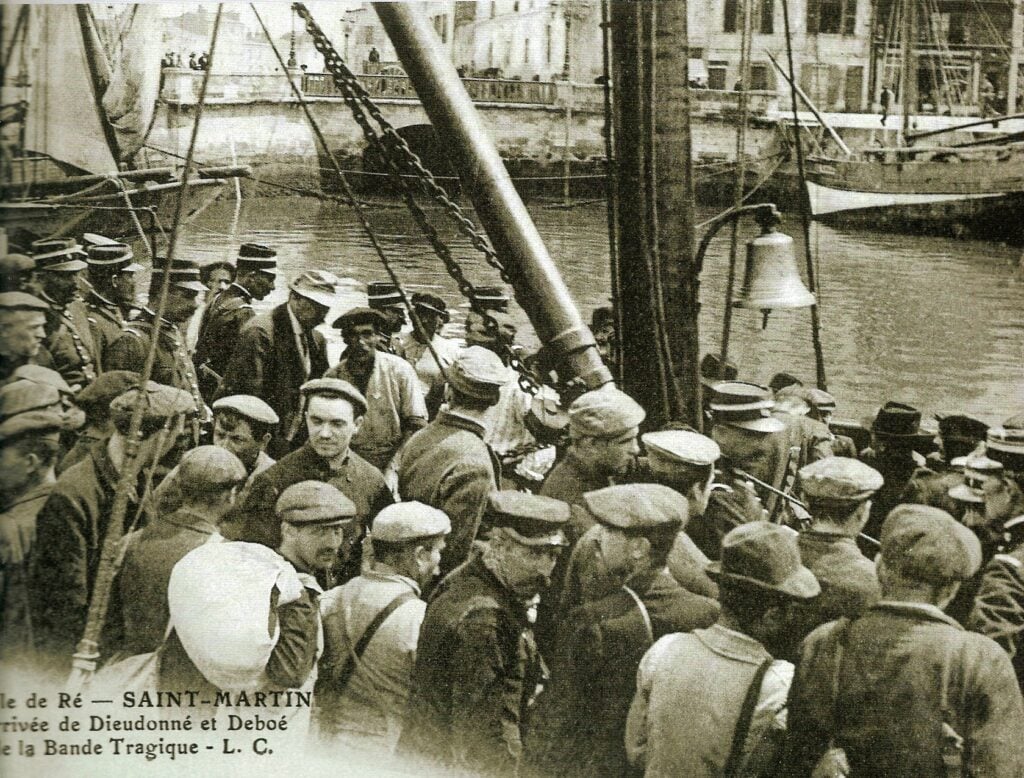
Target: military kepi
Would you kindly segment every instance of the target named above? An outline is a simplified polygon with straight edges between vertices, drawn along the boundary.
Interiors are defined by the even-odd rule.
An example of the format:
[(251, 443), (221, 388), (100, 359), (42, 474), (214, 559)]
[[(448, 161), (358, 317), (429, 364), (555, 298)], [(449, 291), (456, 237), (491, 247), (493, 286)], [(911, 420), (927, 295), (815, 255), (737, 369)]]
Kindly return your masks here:
[(167, 277), (169, 285), (186, 291), (199, 292), (208, 292), (208, 287), (202, 283), (198, 265), (193, 261), (175, 259), (169, 263), (166, 258), (154, 258), (153, 265), (153, 271), (150, 282), (150, 295), (157, 293), (162, 286), (165, 277)]
[(562, 547), (568, 545), (563, 530), (570, 517), (570, 508), (568, 504), (560, 500), (518, 491), (492, 491), (488, 496), (486, 508), (487, 522), (493, 527), (508, 530), (514, 539), (521, 544), (531, 546), (551, 546)]
[(337, 525), (349, 522), (355, 517), (357, 510), (353, 502), (333, 485), (323, 482), (310, 480), (301, 482), (288, 487), (282, 492), (275, 505), (275, 512), (280, 521), (297, 526), (322, 525)]
[(90, 246), (87, 251), (86, 263), (92, 273), (108, 273), (137, 272), (143, 269), (142, 265), (134, 261), (134, 255), (132, 249), (126, 243), (110, 243)]
[(237, 262), (237, 273), (241, 273), (257, 271), (274, 274), (277, 268), (277, 252), (272, 248), (263, 244), (253, 243), (245, 243), (240, 246)]

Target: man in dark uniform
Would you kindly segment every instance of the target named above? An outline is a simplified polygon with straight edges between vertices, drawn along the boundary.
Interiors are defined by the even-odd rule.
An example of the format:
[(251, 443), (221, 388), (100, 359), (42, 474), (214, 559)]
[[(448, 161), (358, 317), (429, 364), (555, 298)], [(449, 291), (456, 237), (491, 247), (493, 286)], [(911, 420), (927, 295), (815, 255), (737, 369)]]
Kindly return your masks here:
[(493, 352), (478, 346), (469, 346), (447, 371), (448, 385), (446, 390), (447, 410), (442, 410), (432, 422), (412, 436), (401, 451), (398, 464), (398, 489), (403, 499), (421, 502), (445, 512), (451, 520), (452, 530), (442, 554), (440, 570), (445, 575), (464, 562), (477, 535), (488, 494), (500, 485), (500, 466), (484, 439), (484, 418), (486, 411), (498, 401), (500, 388), (507, 380), (507, 369)]
[[(199, 295), (207, 289), (200, 281), (198, 267), (192, 261), (176, 260), (169, 267), (166, 261), (155, 265), (150, 284), (150, 306), (157, 304), (165, 276), (170, 278), (163, 319), (160, 323), (155, 360), (151, 376), (153, 381), (183, 390), (193, 398), (193, 411), (197, 420), (193, 427), (193, 440), (199, 442), (199, 420), (207, 420), (208, 414), (199, 391), (194, 368), (186, 347), (183, 330), (197, 309)], [(146, 363), (154, 331), (157, 327), (155, 309), (143, 308), (138, 319), (126, 324), (120, 336), (109, 345), (105, 360), (107, 369), (132, 371), (142, 374)]]
[(802, 494), (810, 516), (807, 526), (802, 529), (798, 541), (802, 561), (817, 577), (822, 590), (818, 597), (797, 609), (787, 659), (794, 654), (800, 641), (820, 624), (842, 617), (856, 618), (880, 598), (880, 590), (874, 563), (860, 552), (856, 540), (869, 515), (871, 498), (882, 485), (882, 476), (874, 469), (857, 460), (843, 457), (829, 457), (805, 466), (799, 472)]
[(44, 346), (46, 335), (46, 314), (50, 307), (42, 300), (32, 295), (22, 292), (0, 292), (0, 384), (8, 382), (19, 366), (26, 364), (52, 365), (52, 361)]
[(927, 466), (915, 470), (903, 492), (901, 502), (918, 503), (942, 508), (958, 519), (964, 518), (966, 504), (949, 496), (950, 490), (965, 483), (964, 469), (967, 457), (984, 441), (988, 426), (980, 421), (964, 415), (937, 415), (939, 429), (937, 439), (939, 449), (926, 457)]
[(36, 273), (40, 288), (40, 296), (50, 307), (47, 319), (47, 337), (46, 346), (53, 359), (53, 366), (71, 386), (80, 388), (96, 376), (96, 363), (92, 350), (92, 343), (85, 309), (78, 295), (78, 277), (87, 266), (84, 260), (85, 254), (81, 246), (70, 239), (48, 239), (32, 243), (32, 255), (36, 265)]
[(226, 368), (215, 399), (239, 394), (256, 396), (268, 403), (280, 419), (280, 425), (268, 450), (269, 455), (278, 459), (302, 445), (306, 439), (303, 397), (299, 390), (308, 380), (321, 377), (328, 368), (325, 338), (314, 328), (323, 322), (331, 306), (337, 302), (337, 279), (331, 272), (306, 271), (289, 285), (290, 293), (287, 302), (250, 320), (244, 327)]
[(562, 529), (568, 519), (569, 507), (565, 502), (519, 492), (495, 492), (488, 496), (486, 522), (494, 529), (480, 552), (442, 581), (428, 605), (417, 649), (417, 656), (406, 719), (399, 744), (399, 752), (425, 758), (445, 768), (480, 775), (509, 776), (516, 775), (522, 755), (527, 713), (545, 674), (530, 626), (530, 611), (545, 586), (565, 541)]
[(105, 356), (108, 346), (121, 335), (122, 329), (136, 305), (136, 274), (143, 266), (134, 261), (133, 253), (130, 247), (121, 243), (109, 243), (90, 246), (85, 260), (88, 267), (87, 275), (91, 288), (83, 301), (98, 372), (106, 370)]
[[(57, 481), (51, 494), (37, 517), (37, 554), (29, 583), (36, 643), (44, 661), (63, 671), (69, 669), (73, 651), (84, 630), (88, 608), (100, 563), (101, 552), (111, 519), (111, 512), (128, 442), (126, 438), (139, 390), (133, 389), (117, 398), (111, 405), (116, 430), (107, 442), (91, 449), (87, 458), (65, 471)], [(138, 484), (129, 497), (124, 522), (127, 530), (141, 512), (139, 500), (144, 500), (145, 470), (164, 456), (175, 444), (184, 427), (184, 415), (193, 411), (192, 397), (182, 390), (150, 382), (145, 390), (142, 438), (128, 483)]]
[(401, 331), (408, 321), (399, 291), (397, 286), (391, 282), (374, 281), (367, 284), (367, 300), (369, 308), (379, 312), (385, 318), (379, 333), (379, 342), (381, 349), (391, 354), (395, 353)]
[(361, 540), (375, 515), (394, 501), (381, 472), (349, 448), (351, 440), (361, 424), (366, 411), (366, 401), (356, 388), (339, 379), (315, 379), (302, 386), (309, 439), (303, 446), (282, 458), (254, 479), (242, 504), (228, 514), (221, 531), (227, 538), (261, 543), (275, 549), (280, 541), (280, 526), (274, 511), (276, 501), (286, 488), (301, 481), (317, 480), (329, 483), (342, 492), (357, 507), (349, 541), (352, 546), (345, 565), (336, 571), (330, 585), (341, 584), (360, 573)]
[(237, 263), (237, 272), (234, 282), (214, 298), (203, 314), (195, 350), (194, 360), (203, 396), (208, 402), (212, 400), (245, 324), (255, 316), (252, 300), (263, 300), (273, 290), (276, 280), (277, 252), (269, 246), (247, 242), (240, 247)]
[(685, 591), (667, 570), (667, 559), (676, 537), (688, 518), (687, 498), (660, 484), (634, 484), (607, 487), (584, 495), (590, 513), (597, 518), (601, 564), (623, 584), (610, 595), (582, 606), (564, 621), (551, 667), (552, 685), (539, 700), (527, 744), (528, 757), (544, 774), (575, 776), (623, 776), (629, 769), (622, 737), (635, 688), (636, 670), (645, 651), (662, 635), (709, 627), (717, 621), (720, 609), (714, 600)]

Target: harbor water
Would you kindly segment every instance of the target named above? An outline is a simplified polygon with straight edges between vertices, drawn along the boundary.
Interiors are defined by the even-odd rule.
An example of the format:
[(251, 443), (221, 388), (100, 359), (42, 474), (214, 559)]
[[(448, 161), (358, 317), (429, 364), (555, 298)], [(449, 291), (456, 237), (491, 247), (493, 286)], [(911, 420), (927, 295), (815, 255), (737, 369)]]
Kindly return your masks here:
[[(1024, 409), (1024, 276), (1020, 250), (996, 244), (869, 232), (843, 232), (812, 224), (811, 239), (818, 265), (822, 333), (829, 390), (838, 398), (837, 418), (860, 419), (873, 413), (885, 400), (898, 400), (920, 407), (925, 414), (963, 412), (995, 424)], [(205, 211), (187, 229), (179, 255), (201, 262), (233, 258), (241, 241), (263, 242), (278, 248), (281, 275), (289, 280), (305, 269), (324, 269), (351, 280), (327, 322), (348, 307), (365, 304), (365, 282), (388, 278), (350, 207), (303, 198), (255, 198), (243, 202), (235, 224), (235, 204), (229, 197)], [(609, 304), (610, 280), (607, 223), (603, 204), (592, 204), (566, 209), (534, 204), (529, 209), (586, 320), (594, 307)], [(785, 370), (813, 384), (815, 372), (808, 310), (776, 311), (762, 330), (760, 312), (735, 309), (729, 351), (743, 379), (766, 383), (775, 372)], [(458, 337), (466, 311), (456, 287), (405, 209), (395, 206), (368, 206), (368, 213), (398, 276), (408, 291), (428, 290), (443, 296), (455, 310), (449, 332)], [(711, 243), (702, 277), (700, 326), (703, 351), (719, 349), (729, 253), (728, 228)], [(473, 284), (500, 284), (496, 271), (486, 265), (440, 210), (430, 213)], [(789, 213), (779, 229), (795, 237), (798, 262), (803, 265), (803, 244), (798, 216)], [(530, 347), (537, 343), (521, 310), (513, 308), (522, 325), (518, 341)], [(737, 283), (742, 273), (743, 243), (757, 233), (756, 225), (744, 223), (741, 233)], [(273, 306), (287, 297), (284, 280), (258, 308)], [(341, 348), (337, 334), (325, 325), (333, 359)]]

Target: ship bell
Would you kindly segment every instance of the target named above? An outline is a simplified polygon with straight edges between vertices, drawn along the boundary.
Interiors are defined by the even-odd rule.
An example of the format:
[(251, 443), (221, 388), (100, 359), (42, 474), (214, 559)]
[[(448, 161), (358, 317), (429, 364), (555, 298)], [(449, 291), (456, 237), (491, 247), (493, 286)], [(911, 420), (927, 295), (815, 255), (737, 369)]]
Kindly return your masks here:
[(794, 241), (790, 236), (776, 231), (771, 224), (765, 224), (763, 233), (747, 243), (746, 263), (743, 283), (736, 300), (732, 303), (734, 307), (761, 310), (764, 316), (763, 326), (767, 326), (767, 320), (770, 310), (808, 307), (815, 304), (815, 295), (808, 290), (801, 279), (794, 254)]

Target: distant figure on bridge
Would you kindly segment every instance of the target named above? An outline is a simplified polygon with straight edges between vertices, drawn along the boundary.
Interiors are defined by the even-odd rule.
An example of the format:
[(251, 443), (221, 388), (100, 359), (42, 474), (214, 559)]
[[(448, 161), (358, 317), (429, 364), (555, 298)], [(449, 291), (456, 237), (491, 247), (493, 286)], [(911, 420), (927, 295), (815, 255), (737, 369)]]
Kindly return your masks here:
[(209, 58), (207, 52), (204, 51), (198, 59), (198, 70), (206, 70), (209, 65)]
[(378, 64), (380, 61), (380, 56), (379, 52), (376, 47), (372, 47), (368, 55), (368, 61), (373, 64)]
[(888, 85), (884, 85), (880, 94), (881, 114), (882, 112), (881, 123), (884, 126), (888, 117), (895, 95), (889, 87)]
[(189, 56), (189, 68), (193, 70), (198, 70), (199, 68), (197, 60), (197, 56), (195, 52), (191, 52)]

